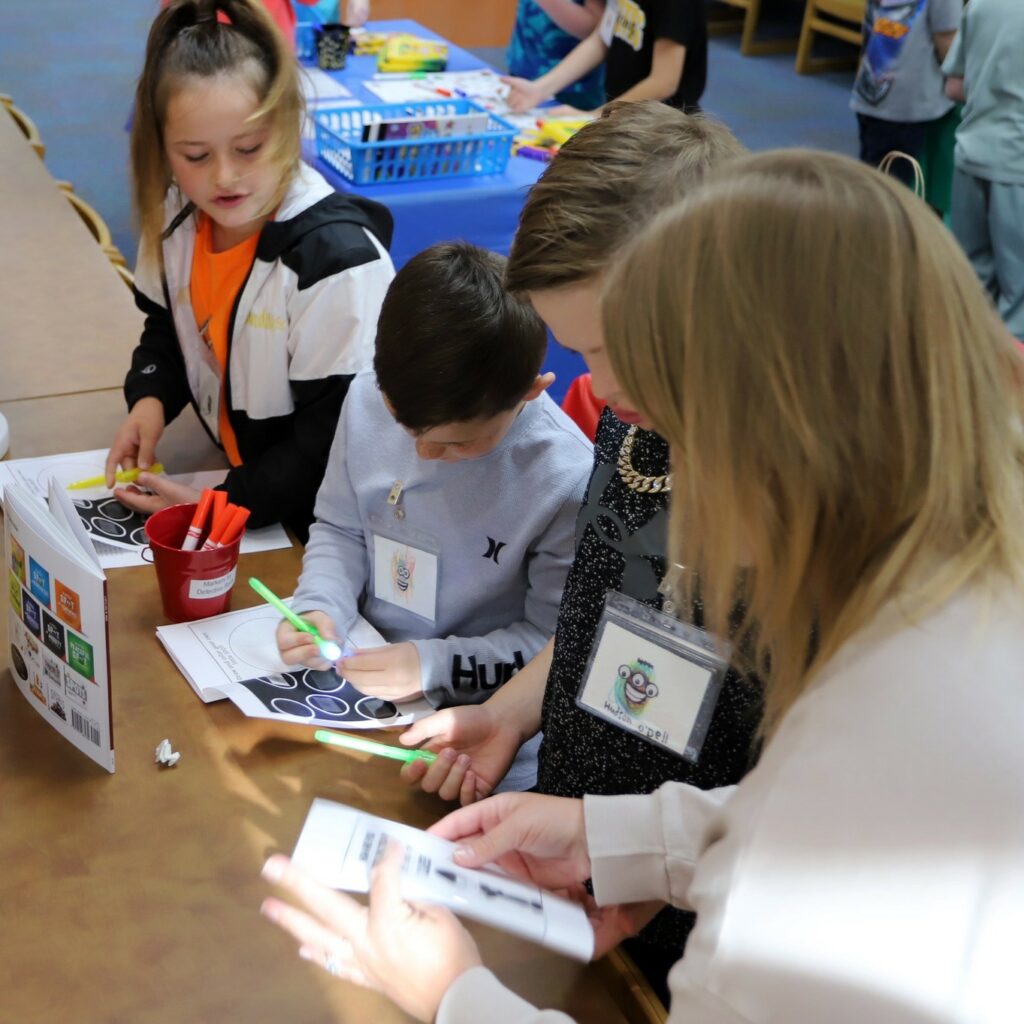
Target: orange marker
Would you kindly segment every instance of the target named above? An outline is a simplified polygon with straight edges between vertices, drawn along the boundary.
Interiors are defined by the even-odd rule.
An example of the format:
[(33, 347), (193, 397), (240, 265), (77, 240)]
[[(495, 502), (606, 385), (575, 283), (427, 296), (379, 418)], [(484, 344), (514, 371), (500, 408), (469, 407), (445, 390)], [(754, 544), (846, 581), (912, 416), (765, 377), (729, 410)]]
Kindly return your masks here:
[(449, 98), (452, 96), (452, 91), (440, 87), (435, 88), (436, 93), (442, 96)]
[(210, 531), (201, 550), (206, 551), (216, 548), (219, 544), (222, 535), (237, 507), (230, 502), (226, 502), (221, 512), (215, 515)]
[(221, 547), (229, 545), (239, 538), (244, 531), (246, 522), (250, 515), (250, 510), (238, 505), (220, 536), (217, 546)]
[(211, 509), (213, 505), (215, 492), (210, 489), (204, 489), (198, 503), (194, 516), (182, 545), (182, 551), (194, 551), (197, 547)]

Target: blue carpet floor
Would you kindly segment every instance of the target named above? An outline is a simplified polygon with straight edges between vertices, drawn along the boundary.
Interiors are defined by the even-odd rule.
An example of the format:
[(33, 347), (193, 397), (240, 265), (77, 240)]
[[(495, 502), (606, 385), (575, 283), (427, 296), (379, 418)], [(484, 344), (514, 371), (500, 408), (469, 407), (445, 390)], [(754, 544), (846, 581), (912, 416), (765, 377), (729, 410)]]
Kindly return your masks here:
[[(56, 178), (70, 180), (81, 195), (98, 209), (110, 226), (116, 244), (133, 264), (136, 247), (131, 221), (125, 125), (151, 19), (157, 8), (156, 0), (107, 0), (99, 5), (65, 0), (35, 0), (30, 4), (4, 3), (0, 23), (0, 92), (8, 93), (36, 121), (47, 148), (46, 164)], [(803, 77), (795, 74), (792, 55), (745, 58), (739, 54), (737, 36), (725, 36), (711, 41), (709, 60), (709, 83), (703, 102), (706, 110), (726, 122), (750, 149), (804, 145), (856, 154), (856, 123), (847, 105), (853, 74), (845, 73)], [(500, 49), (478, 50), (482, 58), (500, 66), (504, 56)]]

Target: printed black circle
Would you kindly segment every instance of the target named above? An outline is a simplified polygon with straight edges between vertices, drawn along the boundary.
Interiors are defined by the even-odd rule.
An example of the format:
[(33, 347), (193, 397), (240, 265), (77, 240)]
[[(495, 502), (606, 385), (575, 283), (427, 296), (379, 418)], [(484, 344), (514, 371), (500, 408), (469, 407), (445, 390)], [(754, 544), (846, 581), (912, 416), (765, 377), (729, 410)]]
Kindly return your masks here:
[(88, 524), (91, 532), (95, 532), (101, 535), (113, 538), (121, 538), (125, 537), (127, 532), (121, 524), (107, 519), (99, 518), (90, 520)]
[(326, 670), (306, 669), (303, 675), (303, 682), (308, 688), (323, 693), (333, 693), (343, 688), (345, 680), (332, 669)]
[(270, 702), (271, 709), (281, 714), (294, 717), (307, 718), (311, 718), (315, 717), (315, 713), (312, 708), (301, 702), (288, 698), (278, 698), (274, 697)]
[(105, 518), (113, 521), (122, 522), (130, 520), (136, 513), (132, 510), (123, 505), (115, 499), (110, 499), (100, 502), (97, 506), (97, 511), (102, 514)]
[(374, 697), (364, 696), (355, 705), (356, 712), (366, 719), (375, 720), (382, 720), (394, 717), (399, 713), (396, 704)]
[(260, 677), (257, 681), (279, 689), (291, 690), (297, 688), (297, 677), (289, 674), (287, 675), (276, 675)]
[(306, 697), (306, 703), (318, 713), (333, 717), (343, 717), (349, 713), (349, 705), (343, 699), (327, 694), (311, 694)]

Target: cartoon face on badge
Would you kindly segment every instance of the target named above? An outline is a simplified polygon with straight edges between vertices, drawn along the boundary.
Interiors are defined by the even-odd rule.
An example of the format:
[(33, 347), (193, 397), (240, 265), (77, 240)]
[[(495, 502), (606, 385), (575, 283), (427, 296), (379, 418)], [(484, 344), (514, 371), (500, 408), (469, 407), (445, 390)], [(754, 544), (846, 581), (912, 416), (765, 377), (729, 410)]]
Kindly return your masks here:
[(391, 563), (392, 580), (395, 587), (399, 592), (407, 597), (411, 597), (411, 592), (415, 567), (415, 557), (409, 553), (407, 548), (393, 552)]
[(616, 696), (622, 708), (634, 715), (641, 714), (649, 701), (658, 696), (659, 690), (654, 681), (654, 669), (652, 664), (642, 659), (636, 659), (630, 663), (619, 666), (615, 688)]

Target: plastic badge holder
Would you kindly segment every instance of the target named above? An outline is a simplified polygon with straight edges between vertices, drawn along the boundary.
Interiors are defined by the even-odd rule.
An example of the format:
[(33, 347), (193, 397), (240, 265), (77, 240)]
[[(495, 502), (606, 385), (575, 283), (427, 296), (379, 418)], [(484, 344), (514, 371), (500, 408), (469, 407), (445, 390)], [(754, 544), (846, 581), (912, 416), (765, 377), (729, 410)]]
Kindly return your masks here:
[[(313, 111), (318, 157), (326, 166), (354, 184), (367, 185), (504, 173), (507, 165), (516, 131), (515, 127), (466, 98), (356, 107), (322, 107)], [(487, 127), (482, 132), (448, 136), (422, 136), (413, 141), (407, 139), (363, 142), (364, 128), (374, 123), (412, 118), (441, 119), (473, 113), (487, 113)]]
[[(590, 676), (607, 627), (613, 625), (644, 641), (667, 650), (708, 673), (708, 682), (683, 750), (679, 751), (650, 734), (644, 735), (648, 741), (664, 750), (689, 762), (696, 763), (712, 719), (732, 651), (730, 643), (717, 640), (704, 630), (681, 621), (674, 616), (645, 605), (616, 591), (609, 591), (606, 595), (602, 614), (582, 676), (576, 703), (585, 711), (621, 726), (621, 716), (597, 710), (583, 703), (582, 696)], [(671, 678), (661, 684), (674, 685)]]

